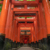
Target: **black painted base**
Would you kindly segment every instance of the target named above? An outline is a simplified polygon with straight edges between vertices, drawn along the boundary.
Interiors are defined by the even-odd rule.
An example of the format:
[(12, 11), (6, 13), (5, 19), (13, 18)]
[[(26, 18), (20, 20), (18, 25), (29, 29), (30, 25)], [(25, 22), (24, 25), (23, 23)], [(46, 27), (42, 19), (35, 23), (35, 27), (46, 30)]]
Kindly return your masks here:
[(17, 46), (16, 42), (12, 42), (12, 48), (17, 48)]
[(7, 38), (5, 38), (5, 41), (3, 50), (7, 50), (11, 49), (11, 40)]
[(0, 50), (2, 50), (4, 46), (4, 44), (5, 36), (1, 35), (0, 36)]
[(31, 47), (34, 47), (34, 42), (31, 42)]
[(47, 42), (49, 46), (50, 44), (50, 36), (47, 37), (48, 42)]
[(43, 44), (47, 44), (47, 38), (43, 38)]
[(20, 46), (23, 46), (23, 43), (20, 43)]
[(41, 50), (42, 48), (42, 44), (43, 46), (42, 41), (43, 40), (39, 40), (39, 45), (38, 45)]
[(20, 47), (20, 42), (17, 42), (17, 47)]
[(17, 48), (17, 44), (16, 42), (16, 46)]
[(48, 36), (47, 39), (48, 41), (47, 42), (50, 50), (50, 36)]
[(36, 48), (39, 48), (39, 42), (36, 41)]
[(37, 43), (34, 43), (34, 48), (37, 48)]
[(31, 46), (31, 43), (28, 43), (28, 46)]
[(47, 38), (43, 38), (42, 42), (43, 40), (42, 46), (42, 50), (49, 50), (49, 48), (47, 42)]

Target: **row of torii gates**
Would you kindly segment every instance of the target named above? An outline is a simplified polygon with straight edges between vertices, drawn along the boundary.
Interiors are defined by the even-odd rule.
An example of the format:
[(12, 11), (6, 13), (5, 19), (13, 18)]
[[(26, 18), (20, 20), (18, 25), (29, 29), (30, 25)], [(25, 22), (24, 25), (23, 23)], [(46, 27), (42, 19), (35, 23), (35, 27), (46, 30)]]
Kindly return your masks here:
[[(23, 1), (15, 1), (15, 0), (3, 0), (3, 1), (0, 1), (0, 4), (3, 4), (2, 11), (1, 11), (1, 16), (0, 16), (0, 43), (1, 45), (0, 46), (1, 46), (0, 48), (3, 47), (1, 46), (2, 45), (2, 42), (4, 42), (5, 41), (4, 45), (5, 44), (4, 47), (6, 44), (5, 43), (7, 43), (7, 41), (11, 41), (14, 44), (14, 41), (17, 44), (18, 43), (19, 46), (20, 43), (23, 43), (23, 41), (20, 39), (20, 28), (21, 28), (21, 31), (23, 28), (20, 27), (25, 27), (26, 26), (26, 27), (31, 27), (30, 31), (31, 30), (31, 37), (29, 37), (29, 40), (31, 38), (31, 40), (28, 42), (31, 43), (32, 46), (33, 46), (33, 44), (37, 44), (37, 43), (40, 43), (41, 44), (43, 42), (44, 45), (47, 45), (47, 41), (50, 41), (49, 37), (50, 38), (50, 7), (49, 7), (49, 0), (35, 0), (35, 1), (26, 1), (26, 0)], [(34, 9), (27, 9), (27, 7), (36, 7)], [(24, 19), (18, 19), (18, 17), (21, 17), (24, 16), (25, 18)], [(32, 19), (27, 19), (27, 16), (32, 17)], [(22, 9), (19, 9), (17, 7), (24, 7), (24, 9), (22, 8)], [(28, 23), (28, 21), (34, 22), (31, 24), (31, 23), (27, 24)], [(23, 22), (24, 21), (24, 24), (22, 24), (20, 23), (21, 21)], [(21, 37), (25, 37), (25, 35), (24, 36), (21, 36)], [(25, 28), (24, 30), (26, 29), (27, 30), (27, 28)], [(26, 35), (29, 36), (29, 35)], [(5, 40), (4, 37), (5, 37)], [(46, 48), (48, 49), (47, 47)], [(36, 28), (34, 29), (34, 28)], [(28, 32), (30, 32), (28, 31)], [(1, 40), (1, 39), (3, 39)], [(23, 14), (23, 15), (22, 14)], [(24, 25), (24, 26), (23, 26)], [(34, 35), (34, 36), (33, 36)], [(48, 39), (47, 39), (48, 38)], [(3, 40), (3, 41), (2, 40)], [(1, 41), (2, 41), (2, 42)]]

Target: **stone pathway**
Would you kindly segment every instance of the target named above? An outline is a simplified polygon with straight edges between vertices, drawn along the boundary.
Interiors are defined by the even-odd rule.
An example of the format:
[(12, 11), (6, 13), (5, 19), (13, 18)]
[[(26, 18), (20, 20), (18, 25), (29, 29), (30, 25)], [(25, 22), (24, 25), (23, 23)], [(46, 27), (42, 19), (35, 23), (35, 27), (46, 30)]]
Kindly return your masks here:
[[(34, 49), (30, 47), (26, 44), (23, 45), (23, 46), (17, 49), (18, 48), (12, 48), (12, 50), (40, 50), (42, 49), (36, 48), (34, 48)], [(11, 50), (11, 49), (10, 48), (10, 50)]]
[(26, 44), (24, 45), (20, 48), (17, 50), (34, 50), (34, 49), (30, 47)]

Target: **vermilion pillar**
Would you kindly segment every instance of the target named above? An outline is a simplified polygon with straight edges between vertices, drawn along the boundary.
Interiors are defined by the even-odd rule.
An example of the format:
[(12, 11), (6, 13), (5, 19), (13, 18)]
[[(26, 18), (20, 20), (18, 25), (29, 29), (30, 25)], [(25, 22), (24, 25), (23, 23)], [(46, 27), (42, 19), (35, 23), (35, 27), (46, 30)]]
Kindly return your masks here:
[(16, 20), (14, 18), (13, 23), (13, 25), (12, 30), (13, 28), (12, 32), (13, 30), (12, 35), (12, 39), (14, 43), (16, 41), (15, 36), (16, 38)]
[(31, 29), (31, 46), (33, 47), (36, 40), (36, 38), (34, 26), (32, 26)]
[[(40, 11), (39, 9), (38, 16), (38, 18), (37, 16), (39, 23), (38, 21), (39, 27), (39, 40), (41, 41), (43, 39), (42, 30), (42, 25), (41, 18)], [(40, 7), (38, 8), (40, 9)]]
[(33, 26), (33, 33), (34, 43), (36, 43), (36, 35), (34, 27), (36, 26)]
[(9, 28), (10, 26), (9, 31), (9, 39), (12, 39), (12, 34), (13, 30), (12, 32), (13, 26), (13, 11), (14, 5), (12, 3), (11, 7), (11, 11), (10, 20), (10, 24)]
[(18, 37), (17, 32), (17, 21), (15, 19), (15, 40), (17, 44), (17, 37), (18, 39), (17, 35)]
[(12, 39), (13, 37), (13, 42), (17, 41), (16, 40), (15, 36), (16, 38), (16, 30), (17, 32), (16, 27), (16, 20), (14, 18), (13, 23), (13, 35)]
[[(3, 45), (4, 41), (5, 31), (6, 22), (8, 10), (9, 4), (9, 0), (4, 0), (3, 2), (2, 13), (1, 11), (0, 22), (0, 50), (2, 50), (4, 43)], [(3, 43), (2, 44), (2, 42), (3, 42)]]
[[(7, 17), (6, 25), (5, 34), (5, 39), (4, 43), (5, 41), (4, 46), (5, 46), (4, 50), (6, 48), (8, 41), (10, 45), (9, 38), (9, 30), (10, 26), (9, 28), (10, 24), (10, 13), (11, 7), (11, 3), (9, 3), (9, 5)], [(7, 46), (7, 48), (8, 48), (8, 47)]]
[(16, 46), (16, 39), (17, 41), (16, 34), (16, 21), (17, 20), (13, 19), (13, 23), (12, 28), (13, 29), (11, 33), (11, 34), (12, 46), (14, 49)]
[(20, 44), (20, 27), (18, 27), (18, 41)]
[(47, 28), (48, 35), (50, 35), (50, 15), (49, 11), (50, 13), (49, 4), (49, 0), (44, 0), (42, 1), (43, 3), (45, 14), (45, 16)]
[(38, 28), (37, 21), (37, 17), (36, 17), (34, 22), (35, 32), (36, 37), (36, 41), (37, 43), (39, 39), (38, 38)]
[(46, 24), (45, 20), (44, 11), (42, 4), (43, 3), (39, 3), (40, 15), (40, 17), (42, 25), (42, 30), (43, 38), (47, 38), (47, 31)]
[(34, 25), (31, 29), (31, 37), (32, 41), (30, 42), (34, 42), (34, 38), (33, 37), (35, 32), (34, 29)]
[(9, 36), (9, 30), (10, 26), (9, 28), (10, 23), (10, 19), (11, 15), (10, 17), (11, 12), (10, 14), (11, 7), (11, 3), (10, 2), (9, 6), (7, 18), (6, 26), (5, 33), (5, 38), (8, 38)]
[(13, 40), (13, 46), (14, 44), (16, 45), (13, 47), (17, 47), (17, 26), (16, 19), (13, 20), (14, 24), (13, 22), (14, 27), (13, 25), (14, 29), (13, 27), (13, 38), (12, 36)]
[[(44, 9), (45, 15), (46, 24), (47, 28), (47, 34), (50, 39), (50, 11), (49, 4), (49, 0), (42, 0)], [(44, 38), (43, 40), (44, 44), (48, 45), (47, 44), (47, 40), (48, 42), (47, 38)], [(46, 49), (48, 49), (47, 46)]]
[(9, 0), (4, 0), (3, 2), (2, 13), (1, 11), (0, 23), (0, 35), (1, 33), (4, 34), (5, 32), (5, 28), (7, 15), (9, 3)]

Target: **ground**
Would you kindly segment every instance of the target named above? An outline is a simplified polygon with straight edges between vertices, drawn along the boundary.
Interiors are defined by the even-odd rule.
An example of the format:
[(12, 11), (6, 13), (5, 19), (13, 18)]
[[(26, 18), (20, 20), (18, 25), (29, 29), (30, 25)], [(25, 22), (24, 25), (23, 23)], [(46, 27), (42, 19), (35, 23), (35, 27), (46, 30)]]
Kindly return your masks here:
[(31, 47), (30, 47), (26, 44), (21, 47), (17, 49), (18, 48), (14, 48), (11, 50), (40, 50), (42, 49), (34, 48), (34, 49)]

